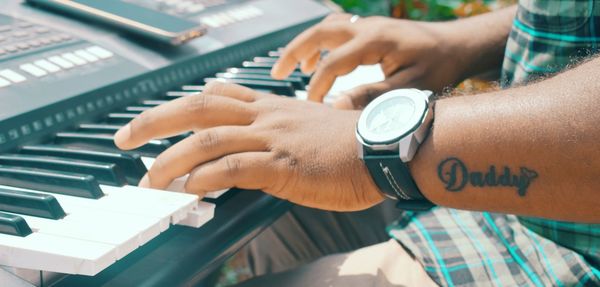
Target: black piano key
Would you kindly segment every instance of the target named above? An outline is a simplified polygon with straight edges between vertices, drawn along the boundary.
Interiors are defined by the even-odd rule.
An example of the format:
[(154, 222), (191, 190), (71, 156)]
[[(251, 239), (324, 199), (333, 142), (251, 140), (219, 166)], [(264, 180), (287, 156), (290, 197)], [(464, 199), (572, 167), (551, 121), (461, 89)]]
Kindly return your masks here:
[[(257, 69), (237, 68), (228, 68), (225, 72), (231, 73), (250, 74), (271, 75), (271, 70), (267, 69), (261, 69), (255, 68)], [(305, 84), (309, 84), (311, 76), (303, 73), (301, 72), (292, 72), (289, 77), (297, 77), (302, 79)]]
[(100, 183), (115, 186), (121, 186), (126, 184), (125, 175), (117, 165), (113, 163), (93, 162), (95, 161), (67, 159), (54, 157), (32, 155), (9, 154), (5, 155), (0, 155), (0, 165), (5, 165), (14, 166), (35, 168), (87, 174), (93, 175)]
[(129, 122), (139, 114), (136, 113), (109, 113), (106, 117), (104, 121), (107, 123), (112, 124), (125, 124)]
[(9, 214), (0, 212), (0, 233), (4, 234), (13, 235), (17, 236), (24, 237), (32, 233), (31, 229), (23, 218), (17, 215)]
[(0, 211), (8, 212), (39, 217), (53, 219), (60, 219), (66, 216), (64, 211), (54, 196), (46, 194), (11, 189), (4, 187), (0, 187)]
[(102, 134), (106, 134), (113, 135), (124, 125), (112, 124), (92, 124), (86, 123), (84, 124), (80, 124), (78, 127), (77, 131), (88, 133)]
[(297, 90), (305, 90), (306, 88), (304, 81), (298, 77), (289, 77), (283, 80), (277, 80), (274, 79), (269, 75), (251, 74), (239, 73), (216, 73), (216, 77), (220, 78), (229, 79), (241, 79), (256, 80), (267, 81), (284, 82), (288, 82)]
[(291, 83), (285, 82), (265, 81), (257, 80), (235, 79), (206, 78), (205, 81), (208, 82), (217, 80), (228, 83), (232, 83), (242, 85), (254, 89), (270, 90), (273, 93), (280, 95), (295, 96), (295, 91)]
[(57, 171), (52, 171), (39, 169), (0, 165), (0, 184), (5, 185), (48, 192), (88, 198), (99, 198), (104, 195), (96, 179), (91, 175)]
[(100, 162), (113, 163), (117, 165), (124, 174), (127, 182), (128, 183), (136, 186), (147, 171), (146, 167), (143, 163), (139, 154), (131, 153), (130, 154), (119, 152), (105, 152), (89, 150), (73, 149), (58, 146), (46, 145), (28, 145), (21, 148), (20, 153), (25, 154), (40, 155), (74, 159), (88, 160)]
[[(56, 144), (67, 146), (77, 147), (85, 149), (97, 150), (115, 152), (121, 151), (114, 144), (114, 135), (96, 134), (90, 134), (79, 132), (60, 132), (55, 135), (54, 140)], [(151, 140), (146, 144), (132, 151), (126, 151), (127, 153), (138, 152), (143, 155), (148, 156), (155, 157), (162, 152), (171, 146), (171, 144), (168, 140), (161, 139), (157, 140)]]

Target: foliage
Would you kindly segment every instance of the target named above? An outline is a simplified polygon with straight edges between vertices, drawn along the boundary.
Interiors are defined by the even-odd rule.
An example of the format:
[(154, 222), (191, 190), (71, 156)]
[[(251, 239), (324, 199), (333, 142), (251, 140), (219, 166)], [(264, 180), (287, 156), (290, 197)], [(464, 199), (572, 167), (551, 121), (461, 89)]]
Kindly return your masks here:
[(515, 0), (333, 0), (347, 12), (364, 16), (377, 15), (392, 16), (398, 18), (432, 21), (446, 20), (475, 15), (484, 13), (494, 9), (515, 3)]

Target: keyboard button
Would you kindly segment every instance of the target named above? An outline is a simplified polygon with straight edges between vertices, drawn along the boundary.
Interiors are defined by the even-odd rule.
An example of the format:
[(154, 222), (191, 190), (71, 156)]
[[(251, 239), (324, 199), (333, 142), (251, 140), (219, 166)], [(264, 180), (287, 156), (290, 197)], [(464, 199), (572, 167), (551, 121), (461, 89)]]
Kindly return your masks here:
[(76, 65), (81, 66), (79, 65), (84, 65), (88, 63), (86, 60), (79, 57), (72, 53), (65, 53), (60, 56)]
[(54, 196), (47, 194), (42, 194), (33, 192), (29, 192), (11, 189), (7, 187), (0, 187), (0, 211), (40, 217), (54, 219), (60, 219), (66, 216), (64, 211)]
[(59, 56), (53, 56), (47, 59), (49, 60), (49, 61), (65, 69), (69, 69), (75, 66), (74, 65), (72, 62), (71, 62)]
[(4, 77), (4, 78), (8, 79), (14, 83), (18, 83), (22, 82), (26, 80), (26, 78), (20, 74), (14, 71), (9, 69), (5, 69), (0, 71), (0, 76)]
[(81, 160), (67, 159), (52, 157), (32, 155), (6, 154), (4, 155), (0, 155), (0, 165), (16, 166), (42, 169), (76, 173), (89, 174), (94, 176), (99, 183), (117, 186), (121, 186), (126, 184), (125, 176), (119, 167), (113, 163), (96, 162), (87, 160)]
[(17, 46), (13, 45), (7, 45), (9, 46), (4, 46), (4, 48), (6, 51), (11, 53), (16, 52), (19, 50)]
[(113, 53), (101, 47), (97, 46), (94, 46), (86, 49), (87, 51), (101, 59), (105, 59), (110, 58), (114, 55)]
[(44, 145), (30, 145), (21, 147), (20, 153), (27, 154), (49, 156), (72, 159), (86, 160), (116, 164), (123, 172), (128, 183), (136, 186), (147, 171), (139, 155), (135, 154), (130, 154), (119, 152), (105, 152), (89, 150), (75, 149), (71, 149), (58, 146)]
[(8, 85), (12, 85), (11, 84), (8, 80), (1, 78), (0, 79), (0, 88), (10, 86)]
[(50, 30), (49, 28), (45, 27), (39, 27), (35, 29), (35, 32), (39, 34), (44, 34), (49, 32)]
[(34, 62), (35, 65), (51, 73), (54, 73), (59, 71), (62, 70), (59, 66), (55, 65), (50, 62), (46, 60), (39, 60)]
[(20, 69), (36, 77), (41, 77), (47, 75), (48, 73), (44, 70), (36, 66), (31, 63), (27, 63), (20, 66)]
[(20, 30), (22, 31), (17, 31), (12, 34), (12, 36), (19, 38), (21, 38), (26, 37), (30, 35), (28, 32), (24, 31)]
[(9, 166), (0, 166), (0, 184), (10, 186), (45, 191), (53, 193), (64, 194), (88, 198), (101, 198), (103, 194), (96, 180), (93, 176), (80, 174), (55, 171), (51, 171), (29, 168)]
[[(24, 237), (31, 234), (32, 231), (23, 218), (17, 215), (8, 214), (6, 213), (0, 212), (0, 234), (14, 235), (17, 236)], [(15, 255), (11, 253), (6, 253), (11, 255), (11, 257)]]
[(99, 58), (92, 54), (84, 50), (78, 50), (74, 52), (75, 54), (76, 55), (90, 62), (95, 62), (99, 60)]

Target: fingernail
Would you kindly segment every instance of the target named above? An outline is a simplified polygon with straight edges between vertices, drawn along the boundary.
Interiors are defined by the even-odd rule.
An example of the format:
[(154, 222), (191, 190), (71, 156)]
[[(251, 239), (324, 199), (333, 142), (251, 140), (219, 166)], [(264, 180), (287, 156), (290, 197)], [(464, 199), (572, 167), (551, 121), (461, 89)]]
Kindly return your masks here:
[(115, 143), (118, 147), (122, 147), (129, 139), (131, 134), (131, 129), (130, 124), (127, 124), (116, 132), (114, 136), (114, 139)]
[(150, 181), (148, 175), (146, 174), (140, 181), (138, 185), (139, 187), (148, 188), (150, 187)]

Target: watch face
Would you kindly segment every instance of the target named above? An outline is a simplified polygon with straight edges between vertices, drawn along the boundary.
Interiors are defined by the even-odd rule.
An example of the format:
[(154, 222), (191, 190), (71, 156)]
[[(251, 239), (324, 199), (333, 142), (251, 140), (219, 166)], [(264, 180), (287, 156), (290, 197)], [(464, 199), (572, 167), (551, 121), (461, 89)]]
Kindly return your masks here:
[(388, 99), (375, 107), (367, 116), (366, 123), (367, 129), (373, 134), (384, 136), (390, 134), (397, 134), (401, 132), (405, 129), (407, 124), (413, 116), (415, 109), (415, 104), (409, 97), (396, 97)]
[(404, 136), (416, 128), (421, 122), (427, 111), (427, 99), (429, 94), (423, 92), (415, 89), (401, 89), (391, 91), (377, 98), (366, 107), (359, 120), (357, 130), (363, 142), (373, 144), (390, 144), (398, 141)]

